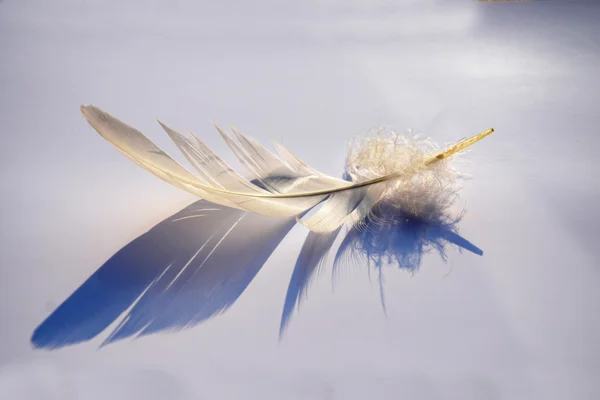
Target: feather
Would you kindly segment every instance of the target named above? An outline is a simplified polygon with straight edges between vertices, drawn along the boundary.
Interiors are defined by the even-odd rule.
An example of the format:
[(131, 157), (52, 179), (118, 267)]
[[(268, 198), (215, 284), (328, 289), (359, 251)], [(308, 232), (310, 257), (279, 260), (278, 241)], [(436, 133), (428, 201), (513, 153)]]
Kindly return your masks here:
[(413, 196), (406, 202), (407, 193), (418, 192), (415, 188), (430, 180), (438, 180), (442, 186), (425, 184), (434, 190), (446, 190), (441, 177), (449, 171), (444, 161), (492, 133), (492, 129), (461, 141), (445, 150), (427, 153), (425, 148), (412, 146), (408, 143), (398, 143), (399, 135), (366, 140), (361, 146), (354, 148), (347, 171), (353, 183), (318, 173), (303, 163), (282, 146), (277, 146), (279, 153), (283, 155), (286, 163), (255, 140), (232, 128), (235, 139), (217, 127), (218, 132), (234, 154), (261, 185), (252, 184), (229, 167), (198, 139), (184, 137), (161, 122), (163, 128), (200, 174), (196, 176), (169, 156), (141, 133), (93, 105), (82, 105), (81, 110), (86, 119), (97, 132), (137, 164), (167, 182), (216, 204), (273, 217), (297, 217), (323, 202), (322, 207), (307, 221), (299, 221), (314, 232), (332, 232), (348, 221), (362, 220), (379, 200), (397, 198), (400, 203), (406, 203), (418, 213), (420, 200)]
[[(325, 175), (308, 166), (281, 144), (275, 144), (278, 156), (233, 127), (231, 135), (216, 126), (217, 131), (250, 175), (250, 179), (235, 171), (196, 136), (181, 134), (163, 123), (159, 123), (197, 173), (192, 173), (164, 152), (141, 133), (94, 106), (82, 106), (81, 110), (92, 127), (109, 142), (140, 166), (167, 182), (203, 198), (159, 224), (127, 245), (114, 255), (45, 320), (34, 331), (31, 340), (36, 347), (55, 348), (89, 340), (114, 324), (114, 329), (102, 344), (109, 344), (124, 338), (183, 329), (199, 324), (224, 312), (240, 297), (278, 245), (298, 220), (311, 230), (300, 252), (290, 280), (281, 318), (280, 337), (284, 334), (294, 312), (307, 295), (310, 285), (324, 268), (329, 253), (340, 232), (345, 232), (334, 258), (332, 274), (334, 278), (351, 267), (365, 267), (378, 271), (383, 306), (383, 266), (390, 263), (413, 272), (419, 268), (424, 254), (434, 250), (445, 260), (444, 246), (449, 243), (479, 255), (483, 251), (459, 235), (455, 226), (460, 218), (448, 218), (446, 211), (456, 198), (455, 180), (459, 176), (445, 161), (491, 133), (493, 129), (459, 142), (443, 150), (428, 141), (380, 131), (374, 136), (353, 142), (348, 149), (344, 180)], [(319, 206), (311, 216), (301, 220), (309, 211)], [(251, 235), (257, 229), (261, 235)]]

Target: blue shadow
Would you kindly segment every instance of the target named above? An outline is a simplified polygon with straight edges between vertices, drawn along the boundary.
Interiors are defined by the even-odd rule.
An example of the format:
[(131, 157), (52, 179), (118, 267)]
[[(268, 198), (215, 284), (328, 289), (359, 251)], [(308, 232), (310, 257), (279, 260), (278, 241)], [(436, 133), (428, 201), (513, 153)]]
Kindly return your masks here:
[[(102, 345), (109, 344), (121, 339), (189, 328), (224, 312), (239, 298), (283, 239), (296, 223), (295, 219), (275, 219), (224, 207), (200, 200), (161, 222), (117, 252), (89, 278), (44, 321), (34, 331), (30, 342), (37, 348), (55, 349), (93, 339), (120, 318), (119, 322)], [(445, 260), (445, 246), (450, 243), (479, 255), (483, 252), (456, 232), (460, 218), (452, 220), (438, 213), (423, 219), (407, 214), (390, 205), (379, 204), (370, 216), (347, 231), (335, 256), (334, 271), (353, 266), (381, 269), (384, 265), (392, 264), (414, 271), (420, 266), (423, 255), (429, 251), (437, 251)], [(340, 233), (339, 229), (327, 234), (310, 232), (305, 241), (291, 276), (281, 318), (280, 338), (284, 333), (293, 314), (306, 294), (311, 283), (326, 264), (328, 254)]]
[[(453, 219), (441, 211), (432, 208), (426, 215), (418, 216), (404, 211), (389, 203), (380, 202), (373, 208), (371, 213), (361, 221), (350, 228), (343, 238), (335, 256), (333, 266), (333, 275), (335, 280), (343, 268), (363, 268), (374, 269), (378, 272), (382, 306), (385, 313), (385, 303), (383, 295), (383, 276), (382, 267), (393, 266), (415, 272), (420, 267), (425, 254), (434, 251), (446, 262), (446, 249), (449, 244), (457, 245), (459, 251), (464, 249), (478, 255), (483, 255), (483, 251), (458, 234), (458, 224), (463, 215)], [(310, 283), (314, 281), (326, 263), (329, 250), (339, 234), (339, 230), (329, 233), (310, 232), (299, 255), (289, 284), (283, 309), (280, 327), (280, 339), (283, 335), (293, 314), (307, 294)]]
[(295, 219), (274, 219), (215, 205), (202, 199), (163, 221), (121, 249), (104, 264), (43, 322), (35, 330), (30, 341), (37, 348), (57, 348), (90, 340), (105, 330), (124, 313), (124, 317), (103, 344), (108, 344), (127, 337), (145, 335), (164, 330), (178, 330), (196, 325), (227, 310), (238, 298), (251, 282), (271, 254), (295, 224)]

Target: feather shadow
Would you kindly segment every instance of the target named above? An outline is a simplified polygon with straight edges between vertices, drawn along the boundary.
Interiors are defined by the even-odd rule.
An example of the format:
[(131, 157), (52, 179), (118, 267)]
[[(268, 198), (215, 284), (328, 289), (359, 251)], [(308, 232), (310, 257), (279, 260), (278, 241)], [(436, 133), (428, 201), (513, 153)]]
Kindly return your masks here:
[[(192, 327), (224, 312), (233, 305), (253, 280), (269, 257), (296, 223), (295, 219), (271, 218), (217, 205), (201, 199), (161, 222), (117, 252), (89, 278), (34, 331), (30, 342), (37, 348), (55, 349), (93, 339), (120, 319), (116, 326), (101, 345), (106, 345), (125, 338), (142, 336), (164, 331), (176, 331)], [(346, 232), (336, 253), (333, 265), (334, 279), (343, 268), (364, 267), (378, 270), (382, 289), (382, 267), (391, 264), (412, 271), (418, 270), (425, 252), (436, 251), (445, 260), (445, 246), (452, 244), (479, 255), (484, 254), (480, 249), (459, 235), (457, 227), (460, 218), (452, 219), (439, 213), (427, 218), (420, 218), (380, 202), (370, 214)], [(294, 312), (306, 296), (310, 285), (324, 268), (329, 254), (342, 229), (329, 233), (309, 233), (299, 254), (289, 283), (282, 314), (280, 332), (282, 338)]]
[[(372, 209), (371, 213), (350, 228), (343, 237), (335, 255), (332, 274), (335, 282), (341, 273), (352, 268), (368, 268), (369, 276), (372, 269), (378, 274), (382, 308), (386, 312), (383, 284), (383, 267), (389, 265), (414, 272), (420, 268), (424, 254), (435, 252), (446, 262), (447, 257), (446, 252), (447, 246), (451, 244), (477, 255), (484, 255), (482, 250), (458, 234), (458, 225), (463, 215), (453, 218), (438, 210), (432, 209), (428, 215), (418, 216), (402, 210), (389, 203), (380, 202)], [(284, 335), (294, 311), (298, 309), (301, 302), (307, 295), (309, 286), (313, 282), (325, 263), (329, 252), (339, 233), (339, 230), (325, 234), (311, 232), (306, 240), (298, 258), (290, 281), (283, 309), (280, 328), (280, 338)]]
[(239, 297), (258, 273), (271, 254), (295, 224), (295, 219), (271, 218), (220, 206), (201, 199), (163, 221), (121, 249), (106, 262), (42, 323), (34, 331), (31, 340), (34, 347), (52, 349), (87, 341), (97, 336), (124, 314), (120, 322), (102, 345), (108, 344), (124, 338), (162, 331), (180, 330), (200, 323), (227, 310)]

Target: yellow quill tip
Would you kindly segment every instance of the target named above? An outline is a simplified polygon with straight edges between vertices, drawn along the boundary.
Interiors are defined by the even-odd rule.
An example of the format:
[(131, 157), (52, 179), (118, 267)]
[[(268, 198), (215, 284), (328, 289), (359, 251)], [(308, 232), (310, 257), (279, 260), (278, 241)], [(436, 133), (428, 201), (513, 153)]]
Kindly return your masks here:
[(464, 150), (494, 132), (494, 128), (490, 128), (490, 129), (466, 139), (463, 140), (452, 146), (440, 153), (432, 157), (426, 161), (426, 164), (431, 164), (438, 161), (445, 159), (459, 152)]

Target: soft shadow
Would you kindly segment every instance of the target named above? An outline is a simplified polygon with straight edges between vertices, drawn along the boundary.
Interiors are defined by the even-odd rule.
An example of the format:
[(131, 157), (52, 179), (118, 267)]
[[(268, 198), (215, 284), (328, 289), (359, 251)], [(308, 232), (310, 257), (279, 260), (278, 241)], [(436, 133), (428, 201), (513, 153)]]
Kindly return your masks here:
[[(141, 336), (163, 331), (176, 331), (194, 326), (226, 311), (242, 294), (283, 239), (296, 223), (295, 219), (275, 219), (220, 206), (200, 200), (168, 218), (118, 251), (85, 282), (34, 331), (31, 341), (35, 347), (52, 349), (91, 340), (120, 319), (102, 346), (124, 338)], [(333, 275), (352, 266), (375, 268), (381, 273), (382, 266), (390, 264), (414, 271), (420, 266), (423, 255), (429, 251), (437, 251), (445, 260), (445, 246), (450, 243), (479, 255), (483, 252), (456, 232), (460, 217), (453, 220), (441, 214), (421, 218), (404, 213), (390, 205), (380, 204), (369, 217), (347, 231), (335, 256)], [(340, 229), (328, 234), (309, 232), (293, 270), (284, 304), (280, 328), (280, 338), (284, 333), (292, 315), (306, 295), (309, 286), (326, 264), (327, 256), (340, 232)]]
[(225, 311), (234, 303), (251, 282), (271, 254), (295, 224), (295, 219), (276, 219), (219, 206), (201, 199), (168, 218), (118, 251), (85, 282), (35, 330), (31, 339), (34, 346), (41, 348), (57, 348), (93, 339), (125, 312), (125, 316), (102, 345), (127, 337), (145, 335), (164, 330), (179, 330), (193, 326)]
[[(464, 249), (478, 255), (483, 255), (483, 251), (458, 234), (458, 225), (463, 215), (453, 218), (440, 210), (433, 208), (425, 215), (418, 216), (404, 211), (389, 203), (381, 202), (373, 208), (372, 213), (356, 224), (346, 232), (336, 253), (333, 265), (333, 280), (337, 279), (340, 274), (352, 268), (367, 268), (369, 272), (373, 269), (378, 273), (382, 308), (386, 313), (383, 286), (383, 266), (393, 266), (406, 270), (415, 271), (420, 267), (425, 254), (434, 251), (446, 262), (446, 249), (449, 244), (456, 245), (460, 251)], [(326, 263), (328, 254), (340, 230), (327, 234), (310, 232), (297, 260), (288, 288), (280, 325), (280, 338), (283, 336), (293, 314), (307, 294), (309, 286), (316, 278)]]

